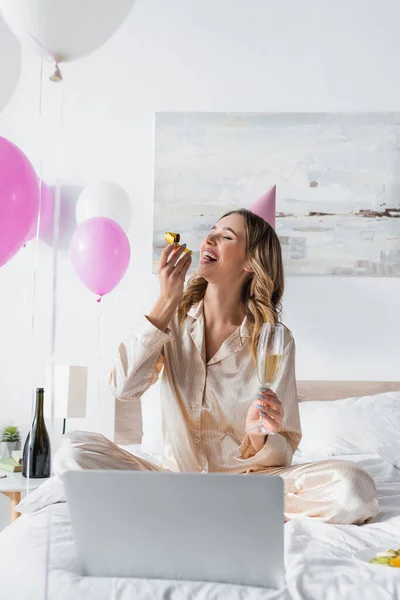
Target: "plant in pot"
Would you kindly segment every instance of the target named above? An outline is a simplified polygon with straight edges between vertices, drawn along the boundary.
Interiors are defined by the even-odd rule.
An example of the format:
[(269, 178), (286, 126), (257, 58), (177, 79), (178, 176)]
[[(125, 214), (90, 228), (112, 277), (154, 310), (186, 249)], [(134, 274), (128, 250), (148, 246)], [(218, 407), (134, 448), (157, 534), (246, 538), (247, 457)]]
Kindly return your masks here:
[(21, 449), (21, 440), (20, 433), (18, 427), (14, 426), (8, 426), (3, 429), (1, 437), (1, 451), (0, 453), (2, 458), (8, 458), (12, 456), (12, 451)]

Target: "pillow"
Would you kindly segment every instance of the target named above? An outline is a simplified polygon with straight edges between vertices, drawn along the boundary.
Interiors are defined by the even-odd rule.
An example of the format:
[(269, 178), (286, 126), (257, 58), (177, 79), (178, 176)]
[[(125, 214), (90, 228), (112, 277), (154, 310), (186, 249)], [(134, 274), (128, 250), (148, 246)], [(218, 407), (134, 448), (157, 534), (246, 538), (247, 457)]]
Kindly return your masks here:
[(303, 456), (330, 456), (352, 454), (377, 453), (396, 466), (400, 466), (400, 392), (390, 392), (377, 395), (344, 399), (333, 401), (307, 401), (299, 403), (300, 416), (303, 435), (298, 450)]

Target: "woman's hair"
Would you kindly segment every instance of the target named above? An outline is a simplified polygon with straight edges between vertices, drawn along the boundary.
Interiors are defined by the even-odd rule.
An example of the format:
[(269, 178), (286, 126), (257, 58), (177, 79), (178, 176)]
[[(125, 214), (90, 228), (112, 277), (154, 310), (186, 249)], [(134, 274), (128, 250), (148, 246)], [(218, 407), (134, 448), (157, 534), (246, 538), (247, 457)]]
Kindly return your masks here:
[[(243, 215), (245, 223), (246, 257), (249, 265), (253, 270), (243, 289), (243, 299), (247, 318), (253, 324), (252, 339), (252, 352), (255, 359), (262, 325), (266, 322), (275, 323), (279, 322), (281, 311), (281, 301), (284, 290), (284, 274), (281, 249), (279, 239), (273, 228), (263, 219), (245, 208), (225, 213), (222, 218), (235, 214)], [(208, 283), (205, 279), (194, 274), (191, 278), (179, 304), (178, 311), (179, 322), (183, 323), (190, 308), (204, 298)]]

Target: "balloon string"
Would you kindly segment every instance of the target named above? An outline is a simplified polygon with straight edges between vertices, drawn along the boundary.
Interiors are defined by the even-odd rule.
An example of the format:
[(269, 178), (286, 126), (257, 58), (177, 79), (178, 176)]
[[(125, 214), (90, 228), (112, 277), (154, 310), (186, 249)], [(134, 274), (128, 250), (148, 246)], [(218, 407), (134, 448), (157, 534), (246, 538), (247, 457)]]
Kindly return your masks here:
[[(31, 326), (31, 334), (33, 358), (31, 362), (32, 366), (32, 379), (30, 392), (31, 396), (30, 422), (29, 431), (29, 444), (27, 458), (27, 468), (26, 493), (28, 494), (30, 490), (30, 448), (32, 441), (32, 429), (35, 406), (35, 353), (33, 352), (35, 339), (36, 296), (38, 257), (38, 234), (40, 227), (41, 204), (42, 196), (42, 186), (39, 184), (39, 210), (37, 224), (33, 266), (32, 289), (32, 303)], [(43, 153), (42, 136), (42, 102), (43, 80), (43, 61), (41, 61), (39, 75), (39, 100), (38, 113), (39, 111), (38, 126), (39, 158), (39, 177), (41, 183), (42, 177), (42, 157)]]
[[(62, 160), (64, 121), (64, 86), (61, 87), (60, 110), (60, 130), (58, 138), (57, 159), (57, 174), (55, 203), (55, 207), (53, 223), (53, 235), (52, 286), (52, 303), (51, 326), (50, 363), (51, 411), (50, 440), (54, 440), (54, 406), (55, 402), (54, 393), (54, 372), (55, 360), (56, 338), (57, 312), (57, 290), (58, 272), (57, 268), (58, 256), (58, 248), (60, 225), (61, 191), (61, 179), (60, 175)], [(52, 506), (50, 505), (49, 509), (46, 554), (45, 581), (45, 589), (44, 600), (48, 600), (49, 596), (49, 576), (50, 554), (51, 532), (51, 524)]]
[(44, 600), (48, 600), (49, 596), (49, 576), (50, 554), (50, 542), (51, 538), (52, 518), (51, 520), (52, 512), (52, 504), (50, 504), (48, 508), (48, 518), (47, 541), (46, 547), (45, 566), (45, 575), (44, 596)]
[(97, 391), (97, 405), (98, 413), (100, 408), (101, 386), (101, 380), (102, 358), (102, 321), (103, 303), (100, 302), (99, 305), (97, 325), (98, 355)]
[[(100, 413), (101, 386), (102, 368), (102, 325), (103, 303), (101, 302), (102, 298), (101, 297), (97, 300), (99, 304), (97, 326), (98, 353), (98, 367), (97, 390), (97, 412)], [(112, 588), (112, 596), (109, 600), (116, 600), (116, 595), (117, 591), (115, 578), (111, 578)]]
[(59, 82), (63, 80), (62, 76), (56, 56), (52, 53), (40, 39), (31, 33), (27, 32), (28, 36), (42, 49), (46, 52), (49, 58), (54, 62), (55, 66), (55, 70), (53, 74), (48, 78), (52, 81)]

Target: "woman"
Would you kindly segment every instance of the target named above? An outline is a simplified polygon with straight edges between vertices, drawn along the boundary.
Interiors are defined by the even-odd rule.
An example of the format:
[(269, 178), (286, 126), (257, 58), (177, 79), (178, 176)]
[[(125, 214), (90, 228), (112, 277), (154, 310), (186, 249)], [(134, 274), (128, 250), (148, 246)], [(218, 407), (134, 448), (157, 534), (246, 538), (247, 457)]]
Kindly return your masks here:
[[(290, 466), (301, 436), (295, 377), (295, 345), (292, 335), (286, 329), (282, 374), (276, 385), (276, 393), (268, 389), (259, 389), (255, 365), (255, 355), (261, 326), (265, 322), (278, 322), (284, 283), (280, 243), (272, 227), (261, 218), (243, 209), (226, 214), (218, 221), (202, 244), (200, 266), (184, 292), (185, 277), (191, 263), (191, 254), (183, 252), (184, 247), (168, 246), (162, 254), (159, 267), (160, 297), (149, 314), (143, 318), (120, 348), (110, 375), (110, 382), (118, 399), (138, 402), (142, 394), (155, 382), (162, 370), (162, 414), (165, 447), (161, 467), (157, 467), (122, 450), (103, 436), (81, 432), (71, 432), (55, 460), (56, 471), (60, 474), (68, 468), (166, 469), (179, 471), (280, 474), (285, 483), (285, 517), (306, 516), (337, 523), (362, 523), (378, 513), (378, 504), (374, 482), (364, 470), (352, 462), (334, 460), (298, 466)], [(273, 435), (245, 431), (257, 425), (260, 415), (265, 426)]]

